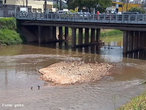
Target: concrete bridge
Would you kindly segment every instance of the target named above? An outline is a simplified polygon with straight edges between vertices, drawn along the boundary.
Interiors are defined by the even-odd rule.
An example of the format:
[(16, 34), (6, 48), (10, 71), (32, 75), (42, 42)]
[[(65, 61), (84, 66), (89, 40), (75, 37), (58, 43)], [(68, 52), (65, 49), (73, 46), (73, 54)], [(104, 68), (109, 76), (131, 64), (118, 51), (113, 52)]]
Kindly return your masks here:
[[(72, 47), (81, 46), (94, 45), (98, 45), (100, 37), (100, 29), (118, 29), (122, 31), (123, 31), (123, 52), (126, 53), (130, 53), (136, 51), (144, 50), (146, 46), (146, 14), (102, 14), (98, 15), (94, 14), (89, 15), (73, 14), (61, 14), (51, 13), (47, 14), (41, 13), (31, 13), (31, 12), (26, 14), (22, 13), (17, 13), (17, 20), (20, 33), (23, 35), (27, 42), (38, 42), (39, 44), (44, 43), (60, 41), (66, 41), (67, 43), (69, 32), (68, 27), (72, 28)], [(91, 35), (90, 33), (91, 30)]]

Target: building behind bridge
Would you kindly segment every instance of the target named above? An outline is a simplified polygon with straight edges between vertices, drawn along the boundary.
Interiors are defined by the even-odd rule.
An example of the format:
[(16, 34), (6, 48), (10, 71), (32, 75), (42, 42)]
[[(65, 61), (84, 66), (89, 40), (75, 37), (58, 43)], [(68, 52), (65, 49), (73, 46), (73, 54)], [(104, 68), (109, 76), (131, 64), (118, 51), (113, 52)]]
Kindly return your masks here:
[(111, 13), (118, 12), (124, 12), (128, 11), (132, 8), (137, 7), (137, 8), (141, 7), (141, 6), (143, 2), (142, 0), (137, 0), (139, 1), (135, 0), (131, 1), (129, 0), (125, 0), (125, 2), (122, 1), (124, 0), (112, 0), (112, 7), (108, 7), (107, 10), (108, 11), (113, 12)]
[[(5, 17), (14, 16), (16, 11), (18, 7), (25, 7), (27, 5), (30, 10), (34, 12), (44, 12), (44, 7), (45, 9), (44, 3), (45, 1), (44, 0), (0, 0), (0, 17), (4, 17), (3, 16)], [(47, 0), (47, 7), (45, 7), (49, 10), (52, 10), (54, 2), (52, 1), (54, 0)], [(27, 3), (26, 1), (27, 1), (29, 2)]]

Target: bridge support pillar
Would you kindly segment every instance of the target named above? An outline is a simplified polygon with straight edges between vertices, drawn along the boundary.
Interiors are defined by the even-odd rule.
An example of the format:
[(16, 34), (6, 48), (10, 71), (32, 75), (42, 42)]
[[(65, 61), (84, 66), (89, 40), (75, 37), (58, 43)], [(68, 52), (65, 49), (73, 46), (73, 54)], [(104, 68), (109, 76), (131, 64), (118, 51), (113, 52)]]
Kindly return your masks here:
[(136, 31), (126, 31), (124, 32), (123, 41), (123, 53), (125, 54), (129, 54), (129, 58), (130, 57), (134, 58), (132, 57), (137, 58), (139, 57), (138, 54), (141, 50), (143, 51), (146, 45), (145, 44), (146, 37), (144, 36), (146, 36), (146, 32)]
[(97, 45), (96, 46), (96, 53), (100, 52), (99, 51), (99, 46), (100, 34), (100, 29), (96, 29), (96, 36), (95, 40), (97, 41), (95, 41)]
[(138, 39), (137, 37), (138, 41), (137, 39), (138, 43), (137, 46), (139, 51), (140, 48), (141, 50), (141, 46), (140, 46), (142, 42), (141, 40), (141, 36), (142, 32), (138, 32), (138, 37), (137, 35)]
[(142, 43), (141, 42), (141, 47), (143, 50), (146, 46), (146, 42), (145, 44), (146, 38), (146, 33), (143, 32), (142, 35), (141, 39)]
[(89, 43), (89, 28), (85, 28), (85, 44), (88, 45)]
[(57, 41), (55, 40), (57, 40), (56, 37), (56, 27), (54, 26), (52, 27), (53, 29), (52, 35), (53, 33), (52, 37), (53, 35), (53, 40)]
[(133, 51), (133, 33), (131, 32), (129, 32), (129, 50), (130, 52)]
[(49, 28), (49, 33), (50, 39), (53, 39), (53, 27), (51, 25)]
[(72, 47), (76, 47), (76, 28), (72, 28)]
[(96, 29), (96, 42), (99, 43), (100, 33), (100, 29)]
[(139, 48), (143, 49), (144, 45), (143, 47), (143, 38), (144, 32), (141, 32), (139, 36), (139, 40), (140, 44), (139, 42)]
[(79, 28), (78, 41), (78, 45), (82, 45), (83, 43), (83, 28)]
[(64, 40), (63, 39), (63, 28), (61, 27), (59, 27), (59, 35), (58, 36), (60, 41)]
[(136, 50), (136, 44), (137, 46), (136, 39), (136, 34), (137, 33), (133, 32), (133, 49)]
[(40, 46), (41, 42), (41, 26), (38, 26), (38, 43)]
[(50, 33), (51, 32), (50, 27), (48, 27), (42, 26), (41, 29), (41, 43), (48, 43), (51, 38)]
[(128, 44), (127, 46), (128, 39), (127, 32), (125, 30), (123, 33), (123, 53), (126, 54), (128, 50)]
[(133, 50), (138, 50), (138, 32), (134, 32), (135, 34), (135, 49)]
[(95, 42), (95, 37), (96, 39), (95, 33), (95, 29), (92, 28), (91, 31), (91, 44), (94, 44)]
[(68, 36), (69, 32), (68, 27), (65, 27), (65, 39), (66, 43), (68, 40)]

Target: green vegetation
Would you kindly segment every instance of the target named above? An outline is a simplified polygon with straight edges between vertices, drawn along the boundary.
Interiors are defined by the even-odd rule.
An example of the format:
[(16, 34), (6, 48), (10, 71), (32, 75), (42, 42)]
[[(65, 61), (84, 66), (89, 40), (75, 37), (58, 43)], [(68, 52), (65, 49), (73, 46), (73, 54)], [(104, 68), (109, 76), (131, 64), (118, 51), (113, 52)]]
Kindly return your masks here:
[(22, 42), (22, 38), (21, 40), (20, 34), (18, 34), (16, 30), (17, 30), (16, 21), (16, 19), (14, 18), (0, 18), (0, 45), (4, 45), (2, 44), (8, 45), (17, 44), (21, 44)]
[(146, 13), (146, 12), (143, 8), (139, 8), (136, 7), (132, 8), (128, 11), (131, 12), (138, 12), (143, 14)]
[(123, 40), (123, 32), (119, 30), (113, 30), (109, 29), (111, 30), (102, 30), (101, 33), (101, 38), (100, 39), (105, 42), (122, 42)]
[(22, 43), (22, 39), (21, 39), (19, 34), (14, 30), (6, 29), (0, 29), (0, 43), (3, 44), (10, 45), (14, 44), (18, 44)]
[(122, 31), (118, 30), (102, 30), (101, 33), (101, 37), (111, 36), (116, 35), (122, 35)]
[(105, 11), (106, 8), (110, 6), (111, 6), (112, 2), (112, 0), (68, 0), (67, 4), (68, 4), (69, 9), (74, 9), (78, 7), (80, 11), (81, 10), (85, 8), (90, 11), (92, 9), (90, 8), (95, 8), (97, 10), (101, 12)]
[(16, 19), (14, 18), (0, 18), (0, 29), (9, 29), (16, 30)]
[(143, 14), (146, 13), (146, 12), (143, 8), (139, 8), (136, 7), (132, 8), (128, 11), (131, 12), (138, 12)]
[(130, 102), (119, 109), (120, 110), (146, 110), (146, 93), (142, 94), (142, 95), (135, 98), (130, 101), (132, 102)]

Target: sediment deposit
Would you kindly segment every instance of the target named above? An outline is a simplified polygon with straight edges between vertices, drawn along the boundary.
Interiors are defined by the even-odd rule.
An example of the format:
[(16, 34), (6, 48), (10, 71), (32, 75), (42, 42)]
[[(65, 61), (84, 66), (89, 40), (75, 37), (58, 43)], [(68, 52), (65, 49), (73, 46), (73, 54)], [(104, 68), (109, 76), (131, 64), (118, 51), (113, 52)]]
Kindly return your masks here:
[(47, 81), (52, 82), (56, 84), (70, 84), (86, 82), (94, 81), (99, 80), (105, 76), (110, 75), (110, 70), (113, 66), (107, 63), (85, 63), (80, 61), (76, 61), (72, 62), (62, 62), (56, 63), (51, 65), (46, 68), (40, 69), (39, 71), (42, 75), (41, 74), (41, 79)]

